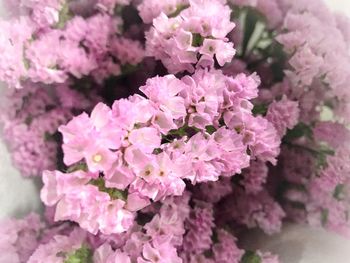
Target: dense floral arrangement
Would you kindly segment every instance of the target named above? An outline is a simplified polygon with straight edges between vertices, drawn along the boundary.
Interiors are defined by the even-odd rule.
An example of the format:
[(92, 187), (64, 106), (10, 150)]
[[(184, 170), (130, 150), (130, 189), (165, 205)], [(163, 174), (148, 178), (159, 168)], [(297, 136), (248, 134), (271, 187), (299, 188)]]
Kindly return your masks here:
[(0, 117), (3, 135), (15, 165), (25, 177), (39, 176), (43, 182), (41, 198), (46, 207), (43, 219), (34, 213), (22, 219), (8, 219), (0, 229), (0, 262), (115, 263), (205, 263), (278, 263), (278, 256), (265, 251), (251, 251), (240, 244), (240, 236), (249, 229), (259, 228), (269, 235), (280, 231), (283, 222), (289, 220), (323, 227), (350, 236), (349, 208), (350, 190), (350, 132), (348, 128), (350, 123), (350, 20), (344, 16), (331, 13), (320, 0), (134, 0), (48, 0), (6, 0), (7, 17), (0, 21), (0, 80), (6, 84)]

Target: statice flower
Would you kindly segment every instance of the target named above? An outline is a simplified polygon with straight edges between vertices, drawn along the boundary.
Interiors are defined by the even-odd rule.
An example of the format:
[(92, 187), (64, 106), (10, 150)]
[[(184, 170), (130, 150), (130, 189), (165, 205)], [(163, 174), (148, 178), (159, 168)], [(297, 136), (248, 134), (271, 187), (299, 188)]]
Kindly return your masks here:
[(257, 227), (270, 235), (281, 230), (283, 219), (323, 227), (349, 236), (350, 166), (349, 130), (350, 100), (349, 18), (334, 14), (318, 0), (133, 0), (13, 0), (4, 3), (11, 10), (0, 23), (0, 80), (8, 86), (1, 102), (0, 121), (3, 136), (15, 165), (24, 176), (42, 175), (43, 187), (40, 194), (45, 206), (44, 224), (34, 214), (22, 220), (7, 221), (0, 230), (0, 261), (12, 263), (39, 262), (74, 263), (79, 262), (117, 263), (215, 263), (247, 262), (278, 263), (278, 257), (268, 252), (247, 250), (239, 239), (241, 233)]
[[(104, 204), (94, 208), (92, 203), (84, 204), (84, 198), (76, 196), (75, 189), (68, 187), (63, 189), (63, 200), (60, 196), (51, 201), (46, 195), (42, 195), (43, 201), (50, 206), (57, 204), (56, 219), (77, 221), (89, 231), (95, 233), (99, 230), (108, 233), (122, 232), (130, 227), (131, 212), (137, 211), (148, 205), (151, 200), (157, 201), (173, 195), (181, 195), (185, 188), (185, 178), (194, 183), (200, 182), (217, 181), (220, 176), (231, 177), (249, 165), (250, 156), (246, 153), (249, 147), (255, 157), (273, 162), (277, 152), (273, 147), (278, 144), (278, 137), (271, 123), (262, 117), (253, 117), (249, 100), (257, 95), (256, 89), (258, 84), (255, 78), (241, 75), (235, 78), (225, 76), (219, 71), (200, 70), (192, 77), (186, 77), (181, 80), (172, 75), (152, 78), (141, 89), (148, 98), (135, 95), (128, 98), (115, 101), (111, 108), (102, 103), (97, 104), (90, 115), (84, 113), (76, 117), (58, 130), (63, 134), (64, 163), (72, 168), (88, 170), (82, 174), (69, 174), (69, 177), (83, 179), (77, 186), (88, 196), (93, 195), (108, 207), (110, 202), (115, 203), (115, 209), (122, 211), (128, 223), (124, 224), (121, 216), (121, 225), (105, 227), (98, 219), (98, 209), (104, 209)], [(57, 171), (44, 173), (44, 193), (57, 191), (58, 186), (53, 185), (51, 190), (46, 189), (52, 180), (59, 180), (65, 176)], [(226, 113), (230, 113), (230, 125), (234, 122), (236, 130), (231, 130), (220, 121)], [(85, 209), (91, 209), (97, 213), (93, 224), (83, 216)], [(82, 212), (75, 215), (70, 208), (68, 214), (60, 209), (67, 206), (80, 208)], [(265, 125), (270, 125), (265, 133), (249, 136), (255, 129), (266, 129)], [(246, 127), (246, 129), (240, 130), (236, 127)], [(235, 101), (243, 101), (239, 106)], [(270, 144), (271, 139), (277, 144)]]
[(124, 243), (116, 247), (128, 255), (132, 262), (159, 262), (182, 262), (177, 253), (177, 249), (182, 243), (182, 238), (185, 232), (184, 223), (190, 212), (189, 202), (190, 196), (186, 191), (182, 197), (172, 197), (165, 199), (159, 210), (152, 213), (154, 216), (152, 220), (144, 225), (143, 228), (140, 226), (133, 229), (130, 236)]
[[(186, 5), (184, 10), (180, 10), (179, 14), (176, 13), (174, 17), (170, 15), (168, 16), (163, 12), (153, 20), (153, 26), (146, 34), (146, 53), (150, 56), (154, 56), (157, 60), (161, 60), (170, 73), (177, 73), (183, 71), (193, 72), (196, 67), (214, 65), (214, 58), (221, 67), (227, 62), (231, 61), (235, 53), (232, 43), (228, 42), (227, 35), (234, 27), (234, 23), (230, 22), (230, 15), (231, 11), (224, 1), (218, 0), (213, 1), (203, 0), (190, 0), (188, 6)], [(152, 5), (153, 1), (144, 1), (141, 11), (146, 8), (149, 3)]]
[(41, 222), (39, 216), (35, 214), (31, 214), (20, 220), (10, 219), (1, 222), (0, 239), (0, 262), (17, 263), (27, 262), (27, 261), (33, 252), (39, 245), (39, 240), (40, 232), (44, 226)]
[(298, 103), (287, 99), (288, 98), (284, 96), (280, 101), (271, 103), (269, 106), (268, 111), (266, 117), (269, 121), (273, 123), (278, 133), (281, 137), (283, 137), (288, 129), (292, 129), (298, 122), (299, 118), (299, 112)]
[[(3, 126), (3, 135), (9, 150), (12, 154), (12, 160), (15, 166), (21, 171), (24, 176), (39, 176), (43, 170), (55, 168), (56, 164), (57, 144), (53, 137), (57, 130), (58, 126), (65, 123), (72, 116), (69, 110), (65, 108), (58, 108), (54, 107), (55, 102), (50, 96), (47, 91), (35, 85), (28, 85), (25, 89), (13, 92), (9, 92), (6, 96), (3, 107), (6, 106), (1, 114), (1, 122)], [(46, 111), (47, 108), (52, 110)], [(9, 98), (12, 98), (12, 102)]]
[[(62, 220), (73, 220), (79, 223), (82, 228), (86, 229), (90, 232), (96, 234), (99, 229), (104, 234), (108, 234), (124, 232), (132, 225), (133, 219), (133, 214), (125, 209), (125, 202), (121, 199), (117, 199), (119, 193), (113, 192), (108, 193), (108, 189), (101, 189), (107, 192), (98, 191), (104, 186), (99, 185), (98, 180), (90, 184), (87, 184), (92, 180), (96, 179), (96, 175), (88, 174), (78, 171), (70, 174), (57, 173), (53, 174), (48, 172), (44, 173), (43, 178), (45, 185), (41, 192), (41, 199), (49, 206), (56, 205), (55, 221)], [(93, 183), (97, 184), (96, 187)]]
[(337, 27), (341, 32), (345, 40), (345, 41), (349, 46), (350, 38), (350, 32), (349, 27), (350, 19), (345, 15), (341, 13), (338, 13), (335, 18), (336, 19)]
[(289, 182), (298, 184), (303, 183), (309, 178), (313, 175), (316, 166), (316, 162), (313, 155), (309, 152), (304, 150), (297, 147), (290, 147), (284, 146), (283, 145), (279, 162), (280, 161), (283, 166), (281, 172), (283, 175)]
[[(30, 63), (29, 77), (35, 81), (47, 83), (60, 83), (66, 81), (68, 74), (72, 74), (75, 78), (80, 78), (92, 74), (99, 83), (110, 75), (117, 75), (121, 73), (121, 64), (127, 64), (136, 65), (143, 59), (143, 49), (137, 42), (119, 37), (114, 36), (118, 33), (118, 27), (121, 23), (120, 21), (103, 14), (97, 14), (84, 20), (78, 16), (69, 21), (63, 30), (55, 30), (43, 35), (38, 39), (32, 42), (26, 50), (26, 57)], [(128, 44), (128, 50), (125, 49)], [(115, 63), (117, 59), (119, 63)]]
[[(0, 71), (0, 79), (12, 87), (20, 88), (24, 80), (29, 79), (34, 82), (39, 82), (47, 84), (62, 83), (73, 77), (79, 79), (92, 75), (97, 82), (101, 83), (108, 77), (122, 74), (122, 66), (131, 65), (135, 66), (141, 62), (144, 56), (144, 50), (138, 41), (129, 39), (121, 36), (119, 28), (122, 27), (122, 20), (118, 17), (111, 16), (102, 11), (94, 14), (85, 19), (80, 16), (74, 16), (69, 4), (62, 1), (53, 0), (41, 4), (37, 1), (26, 1), (23, 5), (28, 6), (30, 15), (1, 22), (0, 30), (4, 30), (3, 37), (1, 48), (5, 54), (12, 54), (11, 57), (6, 56), (2, 58), (3, 62)], [(60, 6), (63, 5), (59, 15), (55, 6)], [(55, 16), (50, 20), (58, 20), (49, 22), (49, 15)], [(118, 3), (106, 3), (105, 5), (114, 5)], [(104, 3), (97, 3), (100, 7)], [(17, 30), (20, 26), (23, 30)], [(104, 8), (114, 8), (110, 6)]]
[(278, 263), (280, 262), (278, 256), (273, 254), (269, 252), (265, 252), (257, 251), (257, 255), (259, 255), (261, 259), (261, 262), (264, 263)]
[[(59, 22), (59, 18), (60, 14), (67, 4), (66, 0), (49, 0), (44, 2), (40, 1), (32, 0), (19, 0), (17, 4), (16, 9), (21, 11), (22, 13), (29, 14), (29, 18), (35, 23), (36, 28), (41, 29), (47, 29), (48, 27), (57, 25)], [(9, 2), (8, 0), (4, 2)]]
[(110, 53), (118, 59), (122, 65), (126, 65), (128, 64), (135, 65), (140, 64), (144, 57), (144, 50), (140, 43), (141, 42), (136, 41), (126, 38), (121, 37), (114, 39), (112, 43), (111, 41)]
[(131, 0), (98, 0), (96, 4), (96, 7), (101, 10), (110, 14), (112, 14), (114, 13), (116, 8), (123, 6), (128, 5), (131, 3)]
[(162, 13), (166, 14), (167, 16), (171, 16), (175, 14), (183, 9), (188, 7), (190, 1), (186, 0), (171, 0), (167, 1), (147, 0), (143, 0), (137, 7), (140, 16), (145, 23), (152, 23), (152, 21)]
[(323, 122), (318, 122), (314, 128), (313, 131), (314, 138), (320, 141), (326, 142), (328, 145), (335, 149), (341, 147), (344, 143), (348, 141), (350, 137), (350, 131), (343, 125), (339, 123), (330, 121), (325, 121)]
[(89, 108), (94, 100), (89, 100), (88, 96), (85, 96), (71, 89), (66, 85), (51, 87), (45, 87), (41, 85), (26, 82), (25, 89), (6, 91), (0, 116), (3, 127), (3, 137), (11, 154), (12, 160), (14, 164), (21, 172), (25, 176), (37, 176), (41, 175), (42, 171), (48, 169), (55, 169), (57, 166), (58, 142), (57, 137), (57, 130), (60, 125), (64, 124), (73, 116), (73, 112)]
[(232, 193), (232, 187), (230, 182), (230, 178), (226, 177), (224, 177), (219, 180), (214, 182), (208, 182), (199, 184), (197, 189), (194, 192), (196, 197), (200, 198), (200, 200), (203, 200), (210, 203), (216, 203), (226, 196)]
[(278, 0), (230, 0), (227, 2), (229, 2), (236, 6), (243, 7), (248, 7), (256, 9), (259, 12), (266, 15), (266, 18), (268, 22), (268, 26), (272, 29), (273, 29), (279, 26), (283, 21), (283, 10), (281, 10), (280, 4)]
[[(343, 109), (337, 113), (343, 121), (347, 121), (347, 107), (345, 102), (350, 97), (344, 85), (347, 81), (348, 72), (350, 60), (348, 54), (348, 48), (342, 32), (336, 26), (336, 22), (335, 18), (324, 5), (306, 4), (299, 1), (295, 3), (285, 3), (288, 7), (285, 17), (283, 26), (286, 30), (276, 38), (284, 47), (287, 53), (291, 55), (288, 63), (292, 66), (292, 70), (287, 71), (287, 75), (296, 86), (310, 86), (315, 80), (321, 80), (322, 84), (314, 85), (312, 88), (320, 94), (327, 93), (327, 101), (332, 97), (340, 101), (333, 108)], [(335, 43), (332, 45), (338, 52), (334, 52), (328, 48), (331, 43)], [(307, 38), (300, 37), (306, 35)], [(326, 98), (317, 100), (320, 101)]]
[(186, 220), (185, 225), (187, 232), (184, 238), (183, 247), (184, 251), (190, 255), (193, 254), (200, 254), (207, 250), (211, 247), (212, 241), (211, 237), (212, 235), (212, 229), (214, 226), (213, 208), (209, 205), (204, 203), (197, 203), (195, 207), (191, 212), (189, 218)]
[(264, 190), (256, 194), (247, 194), (237, 189), (233, 194), (232, 199), (226, 199), (226, 206), (225, 210), (227, 210), (228, 216), (225, 220), (229, 221), (231, 217), (236, 222), (245, 226), (248, 228), (253, 228), (258, 227), (262, 229), (266, 234), (271, 234), (279, 232), (282, 224), (282, 220), (285, 216), (285, 213), (281, 207), (269, 194), (266, 190)]
[(272, 164), (276, 164), (276, 158), (280, 151), (280, 139), (278, 139), (278, 135), (276, 130), (274, 128), (273, 124), (264, 118), (260, 116), (253, 118), (250, 115), (247, 120), (246, 125), (243, 131), (245, 137), (244, 138), (245, 142), (248, 144), (253, 156), (264, 162), (268, 161), (272, 163)]
[(249, 168), (245, 169), (243, 173), (244, 178), (242, 182), (242, 184), (244, 187), (246, 192), (249, 193), (253, 193), (251, 194), (257, 193), (263, 190), (264, 185), (266, 182), (268, 174), (268, 168), (266, 164), (266, 163), (259, 161), (252, 161), (250, 164)]
[(27, 62), (23, 56), (23, 53), (26, 45), (26, 41), (30, 40), (34, 30), (34, 27), (27, 18), (24, 17), (18, 20), (15, 19), (7, 21), (5, 20), (0, 20), (0, 51), (2, 55), (0, 59), (0, 80), (7, 83), (10, 87), (21, 88), (20, 78), (27, 75)]
[(129, 256), (125, 253), (119, 250), (113, 251), (110, 245), (105, 243), (95, 250), (93, 257), (93, 262), (98, 263), (105, 263), (122, 262), (129, 263), (131, 262)]
[(76, 260), (81, 260), (87, 262), (91, 256), (88, 246), (84, 244), (86, 236), (82, 230), (78, 229), (72, 231), (69, 235), (57, 235), (52, 238), (48, 243), (42, 244), (36, 249), (27, 262), (30, 263), (39, 263), (44, 261), (56, 263), (72, 262), (76, 262)]
[(222, 263), (230, 263), (228, 262), (236, 263), (241, 262), (240, 260), (244, 252), (243, 250), (238, 248), (236, 243), (237, 239), (226, 231), (222, 229), (219, 229), (217, 233), (218, 239), (218, 243), (214, 244), (212, 249), (214, 254), (215, 262)]
[(348, 175), (350, 170), (350, 167), (348, 163), (350, 151), (348, 146), (344, 145), (336, 150), (335, 154), (327, 157), (327, 167), (321, 171), (318, 177), (313, 177), (309, 184), (310, 201), (307, 205), (307, 210), (309, 213), (308, 218), (310, 223), (314, 225), (319, 225), (323, 224), (330, 229), (347, 235), (350, 233), (345, 230), (348, 223), (347, 217), (348, 209), (347, 200), (349, 199), (348, 194), (347, 184), (349, 181)]

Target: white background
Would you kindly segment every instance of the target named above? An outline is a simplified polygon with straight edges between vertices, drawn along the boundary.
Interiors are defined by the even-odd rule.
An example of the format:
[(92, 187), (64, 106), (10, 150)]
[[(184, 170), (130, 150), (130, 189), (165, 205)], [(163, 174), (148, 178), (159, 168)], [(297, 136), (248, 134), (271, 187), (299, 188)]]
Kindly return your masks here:
[[(307, 227), (290, 225), (285, 227), (281, 234), (268, 238), (259, 233), (254, 233), (245, 240), (245, 243), (252, 247), (260, 247), (264, 249), (269, 249), (281, 255), (282, 262), (289, 263), (350, 263), (350, 242), (340, 236), (320, 230), (311, 229)], [(40, 187), (31, 180), (23, 179), (18, 172), (11, 165), (9, 156), (4, 146), (0, 141), (0, 219), (9, 216), (15, 216), (19, 217), (30, 211), (40, 211), (40, 204), (38, 192)], [(344, 12), (350, 15), (350, 0), (326, 0), (330, 7), (335, 10)], [(0, 15), (2, 11), (1, 6), (2, 0), (0, 0)]]

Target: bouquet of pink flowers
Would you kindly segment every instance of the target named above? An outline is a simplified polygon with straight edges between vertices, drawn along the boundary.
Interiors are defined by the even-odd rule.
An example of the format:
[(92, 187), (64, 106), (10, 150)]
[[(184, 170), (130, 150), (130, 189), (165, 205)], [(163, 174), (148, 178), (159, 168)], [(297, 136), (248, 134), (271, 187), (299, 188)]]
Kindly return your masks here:
[(267, 251), (252, 251), (239, 244), (240, 236), (251, 228), (259, 228), (269, 235), (279, 232), (284, 221), (307, 222), (313, 226), (320, 226), (350, 236), (349, 202), (350, 198), (350, 100), (350, 19), (339, 14), (333, 14), (318, 0), (90, 0), (6, 0), (7, 15), (0, 23), (0, 80), (7, 85), (0, 115), (3, 137), (11, 154), (14, 165), (27, 177), (39, 176), (44, 181), (40, 196), (46, 208), (43, 216), (32, 214), (20, 220), (11, 219), (3, 223), (0, 230), (0, 263), (91, 263), (277, 263), (279, 257)]

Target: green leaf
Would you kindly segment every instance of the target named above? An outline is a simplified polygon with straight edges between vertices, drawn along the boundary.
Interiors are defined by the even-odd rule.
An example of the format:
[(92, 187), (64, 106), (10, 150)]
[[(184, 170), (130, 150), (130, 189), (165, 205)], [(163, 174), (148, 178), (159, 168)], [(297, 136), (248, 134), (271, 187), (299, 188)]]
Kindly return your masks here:
[(216, 132), (216, 128), (212, 125), (209, 125), (204, 128), (206, 128), (206, 132), (210, 134), (214, 134), (212, 133)]
[(172, 130), (171, 130), (167, 133), (170, 135), (172, 135), (182, 137), (187, 135), (187, 131), (186, 131), (189, 127), (187, 125), (183, 125), (185, 126), (178, 128), (180, 129)]
[(199, 34), (198, 33), (194, 33), (193, 36), (192, 42), (192, 46), (197, 47), (201, 46), (203, 44), (204, 38)]
[(317, 156), (317, 167), (321, 169), (326, 168), (328, 164), (327, 161), (327, 159), (329, 155), (333, 155), (335, 154), (334, 150), (331, 149), (327, 146), (322, 144), (318, 146), (320, 147), (319, 149), (316, 158)]
[(72, 253), (66, 256), (64, 263), (93, 263), (92, 257), (93, 255), (91, 249), (84, 245), (79, 249), (78, 249)]
[(47, 141), (53, 141), (54, 140), (54, 136), (48, 132), (45, 132), (44, 136), (44, 140)]
[(80, 170), (85, 171), (87, 171), (88, 170), (87, 165), (85, 162), (81, 162), (74, 164), (68, 167), (67, 172), (68, 173), (72, 173)]
[(133, 65), (128, 63), (121, 66), (121, 71), (123, 75), (127, 75), (135, 72), (139, 68), (138, 65)]
[(154, 148), (153, 154), (157, 155), (161, 153), (163, 150), (160, 148), (156, 148), (155, 150)]
[(25, 122), (25, 124), (29, 126), (29, 124), (30, 126), (33, 120), (33, 118), (30, 114), (29, 116), (27, 116), (24, 122)]
[(68, 21), (73, 17), (73, 16), (69, 8), (69, 6), (68, 1), (65, 1), (65, 2), (62, 7), (62, 8), (59, 13), (59, 19), (57, 25), (56, 23), (56, 28), (61, 29), (63, 29)]
[(345, 185), (343, 184), (338, 184), (335, 189), (333, 195), (334, 198), (338, 200), (342, 200), (342, 195), (344, 191)]
[(324, 227), (327, 223), (328, 221), (329, 212), (328, 209), (323, 209), (321, 212), (321, 222)]
[(97, 186), (100, 192), (104, 192), (108, 194), (113, 200), (120, 199), (125, 201), (126, 199), (127, 201), (127, 190), (121, 190), (114, 188), (109, 188), (105, 186), (105, 182), (104, 178), (97, 178), (99, 179), (94, 179), (89, 182), (92, 185)]
[(252, 112), (256, 117), (256, 115), (260, 115), (265, 116), (267, 112), (268, 108), (269, 107), (265, 104), (260, 104), (258, 105), (254, 105), (254, 107), (252, 111)]
[(23, 63), (26, 70), (28, 70), (30, 67), (30, 62), (24, 55), (23, 58)]
[(123, 13), (124, 6), (120, 5), (116, 5), (114, 9), (114, 13), (113, 11), (114, 16), (120, 16), (118, 17), (122, 16), (122, 11)]
[(189, 5), (178, 5), (176, 11), (175, 11), (171, 14), (167, 16), (170, 18), (175, 17), (179, 15), (181, 12), (189, 7)]
[(246, 252), (243, 256), (241, 260), (241, 263), (261, 263), (262, 261), (259, 255), (258, 255), (253, 251), (246, 251)]
[(212, 258), (214, 255), (213, 251), (210, 249), (207, 250), (203, 252), (205, 253), (203, 253), (206, 258)]
[(300, 138), (304, 136), (311, 139), (313, 136), (312, 128), (306, 124), (304, 123), (299, 123), (292, 129), (287, 131), (287, 133), (284, 138), (284, 141), (289, 142), (290, 142), (296, 139)]
[(244, 23), (244, 33), (242, 47), (242, 56), (244, 57), (248, 48), (249, 43), (253, 34), (255, 30), (256, 25), (260, 18), (260, 16), (258, 13), (251, 9), (247, 9), (247, 11)]

